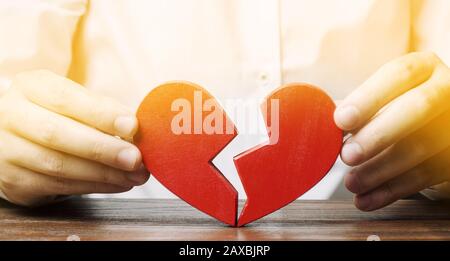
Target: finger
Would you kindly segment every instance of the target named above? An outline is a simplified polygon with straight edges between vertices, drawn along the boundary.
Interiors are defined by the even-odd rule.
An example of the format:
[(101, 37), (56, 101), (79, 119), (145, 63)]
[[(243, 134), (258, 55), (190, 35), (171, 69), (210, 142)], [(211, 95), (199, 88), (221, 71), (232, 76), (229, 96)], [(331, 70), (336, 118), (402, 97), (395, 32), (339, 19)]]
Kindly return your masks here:
[(5, 158), (12, 164), (40, 173), (52, 176), (74, 180), (97, 182), (108, 184), (112, 184), (120, 186), (134, 186), (141, 185), (147, 181), (149, 175), (143, 167), (134, 172), (126, 172), (98, 163), (53, 150), (44, 147), (8, 133), (1, 133), (0, 138), (7, 140), (9, 151)]
[(137, 120), (134, 114), (124, 106), (112, 99), (97, 95), (78, 84), (68, 79), (44, 70), (20, 73), (13, 82), (12, 86), (20, 90), (25, 97), (34, 103), (55, 112), (77, 120), (109, 134), (129, 139), (137, 132)]
[(78, 181), (72, 180), (40, 174), (27, 169), (12, 165), (9, 165), (6, 169), (10, 175), (2, 175), (0, 180), (2, 190), (12, 202), (22, 205), (35, 205), (41, 200), (48, 197), (56, 195), (80, 195), (94, 193), (121, 193), (129, 190), (133, 187), (118, 186), (116, 185), (93, 182)]
[(436, 67), (432, 77), (426, 82), (406, 93), (392, 103), (381, 113), (345, 142), (341, 154), (341, 158), (346, 164), (354, 166), (359, 164), (371, 158), (388, 147), (415, 131), (419, 129), (444, 112), (450, 109), (450, 70), (443, 65)]
[(391, 61), (383, 66), (372, 76), (358, 88), (347, 97), (337, 108), (334, 115), (337, 126), (344, 130), (349, 131), (360, 127), (377, 113), (380, 109), (400, 95), (422, 83), (428, 79), (432, 74), (435, 67), (439, 60), (434, 54), (426, 52), (412, 53)]
[(35, 104), (24, 101), (17, 108), (9, 117), (11, 118), (7, 123), (7, 128), (11, 131), (31, 141), (52, 149), (86, 159), (99, 162), (106, 165), (128, 171), (135, 170), (141, 165), (141, 156), (139, 150), (132, 144), (110, 135), (101, 132), (68, 118), (47, 110)]
[(359, 194), (365, 193), (379, 186), (383, 183), (405, 172), (409, 169), (444, 150), (450, 146), (450, 135), (448, 131), (450, 128), (450, 112), (449, 110), (432, 121), (423, 128), (413, 133), (385, 150), (365, 163), (352, 169), (345, 177), (345, 185), (351, 192)]
[(355, 198), (355, 204), (357, 208), (366, 211), (370, 211), (378, 209), (388, 205), (399, 199), (409, 196), (431, 186), (444, 182), (450, 175), (450, 148), (449, 148), (430, 159), (422, 163), (416, 167), (397, 177), (385, 183), (372, 191), (365, 194), (358, 194)]

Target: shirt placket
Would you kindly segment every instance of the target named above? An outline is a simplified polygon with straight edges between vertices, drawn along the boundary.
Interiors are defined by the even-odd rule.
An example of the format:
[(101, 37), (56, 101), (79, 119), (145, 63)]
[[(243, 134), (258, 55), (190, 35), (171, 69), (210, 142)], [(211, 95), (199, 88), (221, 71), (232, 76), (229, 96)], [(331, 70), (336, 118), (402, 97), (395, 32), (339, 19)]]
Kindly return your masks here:
[(274, 89), (282, 84), (280, 20), (280, 5), (279, 0), (246, 0), (239, 2), (241, 3), (239, 15), (241, 39), (242, 57), (244, 83), (247, 87), (252, 86), (252, 93), (260, 96), (264, 94), (267, 95), (269, 91)]

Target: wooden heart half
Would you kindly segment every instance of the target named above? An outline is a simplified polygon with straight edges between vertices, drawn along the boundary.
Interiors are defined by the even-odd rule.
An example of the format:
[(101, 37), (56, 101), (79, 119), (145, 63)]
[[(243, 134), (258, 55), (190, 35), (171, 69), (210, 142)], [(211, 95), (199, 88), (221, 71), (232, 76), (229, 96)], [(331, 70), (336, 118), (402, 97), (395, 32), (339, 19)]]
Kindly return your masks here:
[[(161, 85), (150, 92), (144, 99), (137, 112), (137, 116), (139, 123), (139, 131), (135, 139), (136, 143), (142, 154), (144, 164), (153, 176), (168, 189), (186, 202), (207, 214), (231, 226), (236, 226), (237, 206), (237, 191), (214, 166), (211, 161), (237, 134), (234, 126), (225, 113), (221, 114), (223, 126), (232, 130), (230, 134), (208, 134), (203, 132), (202, 119), (206, 119), (210, 112), (203, 110), (206, 101), (210, 110), (214, 107), (220, 111), (222, 108), (208, 92), (195, 84), (184, 82), (172, 82)], [(185, 127), (185, 132), (180, 134), (177, 128), (181, 126)], [(183, 110), (185, 114), (184, 120), (192, 119), (190, 123), (182, 121)]]
[[(236, 156), (234, 161), (248, 198), (237, 223), (237, 192), (219, 171), (210, 162), (237, 134), (234, 126), (218, 103), (206, 90), (194, 84), (185, 82), (172, 82), (160, 86), (151, 91), (143, 101), (138, 109), (139, 131), (135, 140), (142, 153), (144, 164), (156, 179), (176, 195), (201, 211), (231, 226), (242, 226), (262, 217), (288, 204), (306, 192), (324, 177), (335, 161), (342, 145), (342, 132), (334, 125), (333, 114), (335, 106), (332, 100), (320, 89), (306, 84), (291, 84), (278, 89), (268, 96), (262, 106), (270, 139), (269, 141)], [(179, 108), (188, 107), (192, 108), (186, 111), (185, 119), (208, 118), (212, 108), (218, 109), (221, 116), (215, 115), (215, 125), (223, 128), (223, 133), (205, 133), (199, 124), (192, 123), (189, 128), (183, 128), (184, 134), (174, 132), (174, 122), (180, 115)], [(208, 102), (207, 110), (201, 109)], [(181, 122), (184, 127), (186, 122)]]
[(269, 136), (269, 141), (242, 153), (234, 158), (237, 170), (248, 198), (239, 218), (238, 227), (247, 224), (285, 206), (309, 190), (325, 176), (334, 164), (342, 146), (343, 133), (334, 123), (333, 116), (335, 105), (331, 98), (319, 88), (305, 84), (290, 84), (276, 90), (268, 96), (261, 107), (264, 115)]

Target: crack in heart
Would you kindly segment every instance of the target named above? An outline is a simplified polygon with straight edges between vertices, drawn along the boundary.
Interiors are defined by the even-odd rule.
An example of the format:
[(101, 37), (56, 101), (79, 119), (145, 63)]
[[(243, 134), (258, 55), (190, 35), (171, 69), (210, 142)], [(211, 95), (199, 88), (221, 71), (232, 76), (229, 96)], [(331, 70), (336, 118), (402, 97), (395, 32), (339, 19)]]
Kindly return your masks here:
[[(156, 179), (173, 193), (197, 209), (231, 226), (243, 226), (283, 207), (299, 197), (310, 189), (323, 178), (334, 164), (342, 145), (343, 134), (334, 123), (333, 116), (335, 106), (331, 98), (318, 88), (307, 84), (289, 84), (270, 93), (262, 105), (262, 110), (268, 131), (269, 141), (248, 150), (234, 157), (235, 165), (247, 196), (247, 200), (237, 220), (238, 194), (231, 184), (211, 162), (237, 135), (237, 130), (213, 96), (200, 86), (186, 82), (171, 82), (159, 86), (151, 91), (144, 99), (137, 112), (139, 131), (135, 139), (137, 145), (142, 152), (144, 164)], [(195, 92), (200, 92), (209, 103), (208, 107), (218, 109), (221, 113), (219, 118), (216, 114), (214, 118), (223, 125), (228, 131), (210, 134), (194, 131), (187, 134), (173, 132), (173, 120), (176, 115), (175, 109), (185, 108), (186, 117), (208, 117), (208, 111), (197, 111), (190, 109), (190, 104), (197, 102)], [(278, 106), (279, 114), (267, 116), (266, 112), (272, 112), (273, 106)], [(271, 130), (272, 122), (278, 122), (279, 134)], [(279, 100), (278, 104), (267, 103), (271, 99)], [(174, 101), (180, 101), (174, 108)], [(280, 117), (275, 121), (274, 116)]]

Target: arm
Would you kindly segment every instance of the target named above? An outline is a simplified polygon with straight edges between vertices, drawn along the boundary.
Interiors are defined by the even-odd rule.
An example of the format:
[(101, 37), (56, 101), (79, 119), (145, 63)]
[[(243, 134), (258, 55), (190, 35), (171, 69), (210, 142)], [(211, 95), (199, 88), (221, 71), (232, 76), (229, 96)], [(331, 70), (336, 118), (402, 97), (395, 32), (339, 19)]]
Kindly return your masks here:
[(418, 52), (409, 54), (394, 60), (385, 65), (344, 100), (335, 111), (335, 123), (341, 128), (353, 134), (345, 143), (341, 153), (341, 158), (345, 163), (355, 167), (345, 176), (345, 183), (348, 189), (356, 194), (355, 205), (362, 210), (374, 210), (429, 187), (449, 181), (450, 177), (450, 104), (450, 70), (435, 54), (428, 52)]
[(364, 210), (373, 210), (387, 205), (399, 199), (418, 192), (426, 193), (434, 198), (450, 197), (449, 183), (450, 175), (450, 93), (450, 48), (450, 18), (450, 2), (445, 0), (419, 1), (411, 0), (411, 17), (410, 46), (412, 53), (394, 60), (385, 65), (344, 100), (336, 110), (335, 121), (343, 129), (349, 131), (352, 135), (343, 148), (340, 158), (354, 168), (345, 176), (345, 183), (348, 189), (355, 193), (355, 205)]
[(2, 93), (0, 98), (0, 189), (2, 197), (16, 204), (28, 206), (38, 205), (52, 201), (62, 195), (75, 195), (93, 193), (114, 193), (126, 191), (137, 185), (144, 183), (148, 178), (148, 174), (141, 167), (141, 159), (139, 149), (125, 140), (131, 140), (137, 129), (137, 123), (134, 113), (115, 101), (106, 97), (102, 97), (65, 78), (71, 62), (72, 38), (80, 18), (85, 13), (86, 1), (78, 0), (66, 1), (38, 1), (27, 3), (16, 1), (4, 1), (0, 3), (0, 35), (7, 35), (0, 42), (0, 82)]

